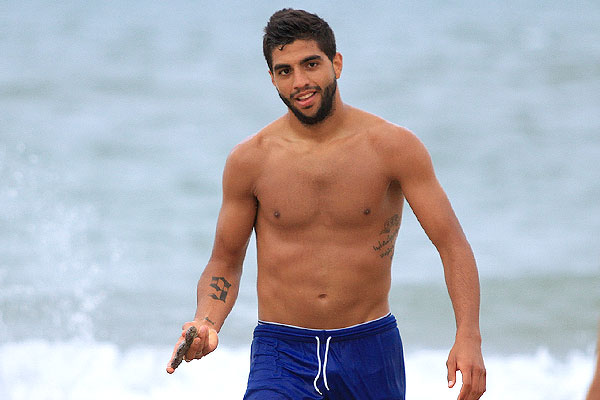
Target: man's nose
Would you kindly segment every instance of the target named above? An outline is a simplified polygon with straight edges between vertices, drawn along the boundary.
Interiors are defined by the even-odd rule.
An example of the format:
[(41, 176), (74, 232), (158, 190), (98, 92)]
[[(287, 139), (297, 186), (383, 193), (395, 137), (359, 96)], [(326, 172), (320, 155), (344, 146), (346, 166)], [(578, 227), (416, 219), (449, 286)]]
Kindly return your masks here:
[(307, 86), (309, 86), (310, 82), (308, 76), (305, 71), (299, 70), (294, 72), (294, 89), (301, 89)]

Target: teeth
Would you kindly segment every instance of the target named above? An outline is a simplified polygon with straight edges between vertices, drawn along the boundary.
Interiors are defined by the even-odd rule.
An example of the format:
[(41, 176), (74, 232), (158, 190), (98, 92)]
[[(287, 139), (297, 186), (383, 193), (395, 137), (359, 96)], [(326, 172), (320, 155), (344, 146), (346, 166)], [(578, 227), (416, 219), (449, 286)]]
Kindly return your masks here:
[(304, 100), (312, 96), (315, 93), (311, 93), (298, 97), (299, 100)]

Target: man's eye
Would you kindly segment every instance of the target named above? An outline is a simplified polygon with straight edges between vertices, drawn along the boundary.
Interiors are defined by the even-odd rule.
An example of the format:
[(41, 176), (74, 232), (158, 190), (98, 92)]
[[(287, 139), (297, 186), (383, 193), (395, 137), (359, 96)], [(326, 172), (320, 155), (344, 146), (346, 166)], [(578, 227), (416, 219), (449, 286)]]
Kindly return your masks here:
[(282, 69), (279, 71), (279, 75), (288, 75), (290, 72), (290, 70), (288, 69)]
[(318, 64), (317, 62), (311, 62), (307, 64), (309, 65), (308, 66), (311, 68), (315, 68)]

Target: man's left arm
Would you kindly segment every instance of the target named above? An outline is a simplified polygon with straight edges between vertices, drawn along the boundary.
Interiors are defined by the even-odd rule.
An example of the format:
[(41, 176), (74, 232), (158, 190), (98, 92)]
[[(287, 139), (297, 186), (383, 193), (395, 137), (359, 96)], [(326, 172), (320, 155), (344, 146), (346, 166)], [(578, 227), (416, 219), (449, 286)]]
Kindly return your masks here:
[(600, 326), (599, 324), (598, 338), (598, 342), (596, 350), (596, 357), (597, 357), (593, 379), (588, 390), (588, 394), (587, 395), (586, 400), (596, 400), (600, 399)]
[(402, 130), (399, 150), (402, 155), (395, 160), (396, 171), (403, 193), (415, 215), (426, 233), (439, 252), (444, 269), (446, 283), (453, 307), (456, 321), (456, 337), (447, 362), (449, 387), (453, 387), (456, 381), (456, 371), (461, 370), (463, 384), (458, 399), (463, 400), (479, 399), (486, 389), (486, 374), (481, 349), (481, 337), (479, 323), (480, 294), (478, 273), (473, 253), (449, 201), (435, 175), (430, 156), (423, 144), (410, 132)]

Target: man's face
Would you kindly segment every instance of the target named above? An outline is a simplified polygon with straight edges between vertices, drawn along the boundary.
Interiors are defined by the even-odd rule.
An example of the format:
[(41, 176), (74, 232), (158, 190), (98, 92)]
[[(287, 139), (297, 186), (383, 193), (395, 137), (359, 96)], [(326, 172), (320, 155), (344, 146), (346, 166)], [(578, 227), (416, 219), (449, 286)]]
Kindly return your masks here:
[(320, 49), (314, 40), (297, 40), (292, 43), (272, 50), (273, 68), (270, 72), (273, 83), (276, 87), (280, 98), (303, 124), (310, 125), (320, 122), (329, 116), (334, 105), (334, 100), (336, 95), (337, 81), (341, 73), (342, 59), (339, 53), (334, 57), (333, 63)]

